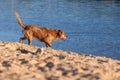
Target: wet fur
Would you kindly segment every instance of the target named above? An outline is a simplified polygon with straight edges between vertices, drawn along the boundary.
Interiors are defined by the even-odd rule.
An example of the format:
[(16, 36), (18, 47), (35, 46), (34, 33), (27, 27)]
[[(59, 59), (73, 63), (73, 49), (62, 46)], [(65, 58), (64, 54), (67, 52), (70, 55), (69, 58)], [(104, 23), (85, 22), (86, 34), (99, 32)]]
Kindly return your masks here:
[(32, 45), (32, 39), (35, 38), (36, 38), (40, 41), (44, 42), (46, 46), (47, 47), (51, 47), (52, 45), (52, 41), (55, 41), (59, 39), (66, 39), (66, 36), (64, 32), (65, 31), (53, 29), (49, 28), (41, 27), (30, 25), (25, 25), (20, 18), (18, 13), (16, 12), (15, 11), (16, 20), (17, 20), (19, 25), (24, 29), (23, 31), (24, 37), (20, 38), (20, 41), (18, 42), (22, 43), (23, 40), (28, 40), (28, 44), (31, 45)]

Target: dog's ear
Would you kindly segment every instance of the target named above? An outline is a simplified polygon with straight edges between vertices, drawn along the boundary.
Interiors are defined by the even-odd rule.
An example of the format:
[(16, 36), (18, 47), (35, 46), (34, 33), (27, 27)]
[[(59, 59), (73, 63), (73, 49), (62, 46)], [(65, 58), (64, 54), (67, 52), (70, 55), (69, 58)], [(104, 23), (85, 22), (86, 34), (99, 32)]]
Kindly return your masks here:
[(62, 35), (62, 31), (60, 30), (58, 30), (58, 36), (60, 37)]

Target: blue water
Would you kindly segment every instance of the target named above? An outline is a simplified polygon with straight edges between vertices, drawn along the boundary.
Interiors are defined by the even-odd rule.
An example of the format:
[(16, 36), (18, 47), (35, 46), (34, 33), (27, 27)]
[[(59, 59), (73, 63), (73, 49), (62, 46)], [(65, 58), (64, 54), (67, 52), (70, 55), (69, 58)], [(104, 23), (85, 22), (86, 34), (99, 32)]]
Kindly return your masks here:
[[(47, 27), (64, 30), (68, 36), (68, 38), (64, 41), (60, 40), (56, 42), (53, 42), (53, 46), (51, 46), (55, 49), (60, 49), (68, 51), (72, 51), (84, 54), (90, 54), (100, 56), (104, 56), (115, 59), (119, 59), (120, 61), (120, 1), (114, 0), (105, 1), (103, 0), (8, 0), (1, 0), (0, 5), (0, 41), (19, 41), (19, 38), (23, 36), (21, 30), (22, 32), (22, 28), (18, 25), (13, 12), (17, 11), (20, 15), (22, 19), (22, 20), (25, 24), (29, 24)], [(34, 39), (33, 41), (33, 45), (42, 47), (46, 46), (42, 43)], [(23, 43), (27, 43), (26, 41)]]

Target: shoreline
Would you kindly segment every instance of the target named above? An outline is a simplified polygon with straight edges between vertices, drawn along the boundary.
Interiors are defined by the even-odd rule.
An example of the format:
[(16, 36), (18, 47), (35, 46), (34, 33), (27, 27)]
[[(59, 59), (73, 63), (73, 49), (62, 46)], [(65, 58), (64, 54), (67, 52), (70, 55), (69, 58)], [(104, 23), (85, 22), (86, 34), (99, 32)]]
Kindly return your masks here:
[(112, 60), (114, 59), (98, 56), (88, 55), (76, 53), (74, 52), (68, 52), (60, 50), (56, 50), (49, 48), (42, 48), (35, 46), (30, 46), (26, 44), (21, 44), (17, 42), (0, 42), (0, 80), (120, 80), (120, 61), (118, 60)]

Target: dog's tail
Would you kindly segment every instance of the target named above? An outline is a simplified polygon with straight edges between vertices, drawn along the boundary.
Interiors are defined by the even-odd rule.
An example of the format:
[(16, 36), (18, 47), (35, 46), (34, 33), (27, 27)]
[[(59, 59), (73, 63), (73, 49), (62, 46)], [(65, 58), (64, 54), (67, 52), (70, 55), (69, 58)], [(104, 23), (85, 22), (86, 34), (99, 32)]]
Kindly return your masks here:
[(19, 25), (23, 28), (27, 27), (26, 26), (22, 21), (20, 18), (19, 14), (16, 12), (15, 13), (16, 19)]

